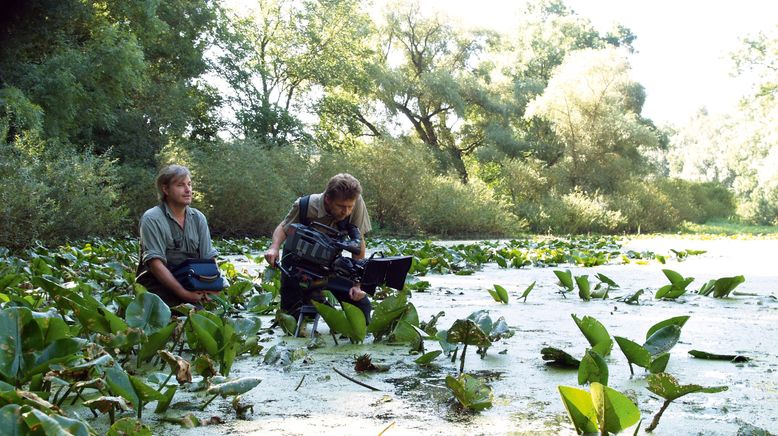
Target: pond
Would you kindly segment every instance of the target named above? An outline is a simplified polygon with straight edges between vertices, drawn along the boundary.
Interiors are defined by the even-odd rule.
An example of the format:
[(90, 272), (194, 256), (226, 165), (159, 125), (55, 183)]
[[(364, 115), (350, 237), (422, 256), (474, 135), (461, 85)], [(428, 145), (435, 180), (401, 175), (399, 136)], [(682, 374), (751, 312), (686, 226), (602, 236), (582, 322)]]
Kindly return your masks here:
[[(457, 374), (459, 365), (440, 355), (431, 368), (418, 366), (406, 346), (366, 343), (354, 345), (342, 339), (336, 347), (325, 323), (318, 325), (325, 347), (307, 349), (310, 339), (285, 336), (264, 337), (267, 348), (278, 343), (298, 357), (286, 364), (264, 364), (261, 357), (242, 357), (234, 364), (231, 376), (259, 376), (264, 382), (242, 397), (254, 406), (248, 420), (229, 420), (226, 424), (187, 430), (163, 424), (155, 431), (182, 434), (381, 434), (545, 434), (575, 434), (559, 396), (558, 385), (577, 386), (577, 371), (551, 368), (541, 358), (542, 347), (559, 347), (580, 360), (589, 345), (570, 315), (596, 317), (612, 336), (623, 336), (641, 344), (649, 327), (667, 318), (689, 315), (678, 344), (674, 347), (666, 370), (684, 384), (730, 387), (727, 391), (713, 394), (693, 393), (671, 403), (653, 434), (732, 434), (763, 429), (776, 434), (778, 411), (778, 278), (774, 264), (778, 240), (712, 240), (660, 238), (628, 241), (626, 248), (664, 253), (685, 249), (706, 250), (703, 254), (661, 264), (656, 261), (584, 268), (574, 267), (505, 269), (490, 263), (470, 276), (428, 274), (429, 290), (413, 293), (411, 300), (423, 322), (442, 310), (446, 313), (437, 323), (441, 329), (477, 310), (488, 309), (493, 320), (503, 316), (516, 335), (496, 342), (481, 360), (474, 350), (468, 350), (465, 371), (487, 382), (494, 391), (494, 406), (479, 413), (462, 413), (453, 407), (444, 377)], [(642, 418), (641, 434), (664, 401), (646, 389), (648, 372), (637, 366), (633, 377), (624, 355), (616, 344), (606, 360), (610, 371), (609, 386), (636, 399)], [(668, 268), (695, 279), (689, 287), (694, 292), (707, 280), (744, 274), (746, 280), (728, 298), (718, 299), (690, 292), (674, 301), (655, 300), (652, 293), (669, 282), (661, 270)], [(562, 297), (553, 269), (570, 269), (574, 275), (604, 273), (620, 286), (605, 300), (582, 301), (574, 292)], [(696, 359), (687, 353), (693, 349), (722, 354), (739, 354), (751, 359), (742, 363)], [(370, 354), (373, 362), (388, 366), (387, 372), (354, 373), (355, 355)], [(234, 415), (227, 400), (212, 402), (204, 415)], [(497, 284), (508, 289), (510, 304), (497, 304), (487, 291)], [(614, 299), (646, 289), (637, 306)], [(239, 268), (256, 269), (257, 265), (239, 256), (233, 258)], [(377, 389), (372, 391), (336, 374), (335, 369)], [(525, 304), (518, 297), (530, 283), (537, 282)], [(425, 341), (426, 351), (441, 349), (437, 342)]]

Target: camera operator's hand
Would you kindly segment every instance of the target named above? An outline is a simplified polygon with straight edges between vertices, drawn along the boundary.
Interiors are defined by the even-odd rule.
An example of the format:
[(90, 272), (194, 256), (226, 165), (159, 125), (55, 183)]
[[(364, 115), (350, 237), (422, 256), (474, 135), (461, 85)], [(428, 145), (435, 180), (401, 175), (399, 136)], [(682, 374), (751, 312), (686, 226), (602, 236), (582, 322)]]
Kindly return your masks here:
[(270, 247), (264, 255), (265, 259), (271, 267), (276, 267), (278, 259), (279, 259), (279, 250), (278, 248)]
[(360, 286), (361, 285), (357, 284), (349, 289), (349, 297), (354, 301), (359, 301), (366, 297), (366, 292), (362, 291)]

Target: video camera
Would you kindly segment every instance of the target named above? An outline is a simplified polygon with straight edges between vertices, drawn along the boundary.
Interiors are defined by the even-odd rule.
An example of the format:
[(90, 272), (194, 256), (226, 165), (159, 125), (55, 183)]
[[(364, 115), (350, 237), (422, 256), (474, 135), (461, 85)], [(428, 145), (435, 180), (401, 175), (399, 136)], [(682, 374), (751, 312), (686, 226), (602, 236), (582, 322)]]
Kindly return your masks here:
[(361, 283), (361, 289), (373, 295), (377, 286), (385, 285), (398, 290), (402, 289), (412, 261), (411, 256), (376, 257), (374, 253), (369, 259), (356, 260), (342, 255), (344, 250), (356, 255), (361, 252), (361, 238), (358, 228), (352, 225), (346, 230), (338, 230), (320, 223), (315, 222), (308, 226), (301, 224), (291, 224), (284, 245), (284, 253), (281, 263), (283, 273), (299, 283), (302, 288), (331, 288), (336, 286), (349, 288), (355, 283)]

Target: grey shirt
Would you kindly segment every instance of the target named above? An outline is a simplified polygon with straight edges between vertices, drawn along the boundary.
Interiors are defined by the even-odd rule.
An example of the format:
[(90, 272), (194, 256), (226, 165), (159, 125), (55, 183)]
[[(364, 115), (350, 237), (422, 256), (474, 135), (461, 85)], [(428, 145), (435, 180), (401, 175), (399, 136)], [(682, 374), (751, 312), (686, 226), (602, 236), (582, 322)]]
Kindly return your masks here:
[[(167, 204), (162, 202), (163, 210), (156, 206), (146, 211), (140, 219), (140, 238), (142, 250), (142, 263), (146, 263), (150, 260), (156, 258), (160, 259), (167, 264), (166, 250), (179, 250), (183, 252), (198, 253), (200, 258), (212, 258), (217, 256), (218, 252), (213, 248), (206, 218), (199, 210), (187, 206), (185, 210), (186, 216), (183, 229), (174, 218)], [(175, 238), (171, 231), (171, 220), (178, 233)], [(175, 239), (182, 241), (182, 247), (175, 247)]]
[[(307, 216), (310, 222), (317, 222), (332, 227), (336, 227), (337, 222), (334, 217), (328, 214), (324, 206), (324, 193), (310, 195)], [(349, 218), (350, 223), (358, 227), (363, 236), (372, 229), (369, 216), (362, 196), (359, 195)], [(291, 224), (300, 222), (299, 213), (299, 198), (298, 198), (282, 223), (284, 230), (288, 232), (289, 227)]]

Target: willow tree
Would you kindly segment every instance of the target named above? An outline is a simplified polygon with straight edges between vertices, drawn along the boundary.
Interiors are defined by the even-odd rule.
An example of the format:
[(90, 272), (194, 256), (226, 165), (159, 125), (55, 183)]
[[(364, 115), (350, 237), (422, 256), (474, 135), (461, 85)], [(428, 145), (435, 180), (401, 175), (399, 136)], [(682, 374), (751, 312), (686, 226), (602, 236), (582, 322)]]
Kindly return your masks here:
[(613, 192), (620, 181), (645, 172), (645, 161), (641, 151), (655, 148), (660, 145), (659, 137), (648, 121), (641, 118), (640, 114), (645, 96), (642, 86), (630, 79), (629, 64), (617, 49), (596, 50), (586, 49), (569, 54), (561, 65), (555, 69), (544, 92), (530, 103), (525, 118), (535, 117), (547, 121), (564, 147), (562, 158), (556, 163), (566, 176), (569, 187), (579, 187), (586, 190), (600, 190), (607, 193)]
[[(386, 23), (380, 30), (380, 51), (372, 68), (373, 84), (362, 98), (377, 103), (374, 114), (354, 113), (356, 119), (377, 135), (387, 135), (390, 130), (386, 126), (405, 126), (438, 157), (441, 172), (452, 170), (465, 182), (469, 179), (464, 157), (483, 145), (489, 139), (485, 126), (498, 124), (484, 121), (493, 119), (492, 114), (499, 113), (499, 102), (495, 100), (496, 94), (488, 85), (488, 65), (483, 64), (481, 58), (493, 36), (487, 33), (467, 34), (456, 29), (437, 16), (426, 17), (421, 14), (418, 7), (402, 5), (389, 12), (386, 17)], [(384, 126), (381, 130), (374, 126)]]
[(616, 26), (609, 32), (600, 32), (593, 25), (589, 19), (578, 14), (559, 0), (537, 0), (529, 2), (517, 21), (517, 29), (516, 36), (510, 40), (510, 54), (512, 60), (504, 72), (512, 80), (515, 111), (519, 116), (512, 118), (512, 125), (519, 140), (514, 147), (498, 147), (499, 151), (509, 157), (521, 157), (528, 154), (551, 165), (563, 156), (563, 146), (547, 122), (535, 117), (522, 117), (528, 103), (544, 91), (555, 69), (562, 64), (568, 54), (578, 50), (589, 49), (602, 49), (610, 47), (620, 47), (630, 51), (635, 37), (630, 30), (622, 26)]

